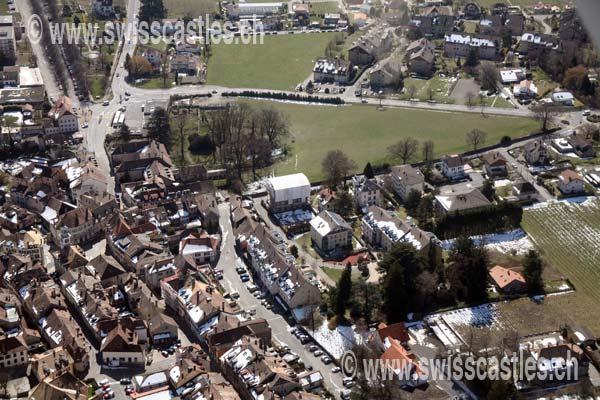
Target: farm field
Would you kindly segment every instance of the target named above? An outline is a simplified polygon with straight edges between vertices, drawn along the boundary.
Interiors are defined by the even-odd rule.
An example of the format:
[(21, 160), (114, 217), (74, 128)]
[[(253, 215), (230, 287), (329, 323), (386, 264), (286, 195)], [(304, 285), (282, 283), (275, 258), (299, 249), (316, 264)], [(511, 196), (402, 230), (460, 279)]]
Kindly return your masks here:
[(340, 149), (356, 162), (358, 170), (362, 170), (366, 162), (377, 163), (390, 161), (387, 156), (387, 148), (403, 137), (411, 136), (420, 140), (434, 140), (436, 155), (466, 151), (465, 135), (475, 125), (489, 134), (486, 144), (498, 143), (503, 136), (519, 137), (535, 131), (539, 125), (532, 119), (516, 117), (484, 116), (478, 113), (458, 113), (396, 108), (387, 108), (381, 112), (373, 105), (353, 105), (340, 107), (304, 105), (253, 100), (247, 100), (257, 107), (272, 105), (289, 117), (292, 136), (290, 141), (291, 155), (287, 160), (268, 169), (265, 173), (281, 175), (303, 171), (312, 181), (322, 179), (321, 161), (329, 150)]
[(264, 44), (227, 44), (221, 43), (213, 46), (212, 55), (209, 60), (207, 84), (220, 85), (235, 88), (259, 88), (285, 90), (292, 90), (300, 83), (309, 77), (316, 58), (323, 55), (327, 45), (335, 35), (334, 33), (320, 33), (318, 34), (288, 35), (276, 35), (264, 37)]
[(530, 208), (525, 210), (522, 224), (523, 228), (530, 236), (546, 260), (563, 273), (574, 285), (577, 291), (593, 298), (597, 301), (600, 300), (600, 292), (598, 288), (600, 284), (600, 247), (598, 243), (600, 239), (600, 202), (596, 199), (589, 200), (582, 204), (577, 204), (566, 202), (559, 202), (543, 206)]

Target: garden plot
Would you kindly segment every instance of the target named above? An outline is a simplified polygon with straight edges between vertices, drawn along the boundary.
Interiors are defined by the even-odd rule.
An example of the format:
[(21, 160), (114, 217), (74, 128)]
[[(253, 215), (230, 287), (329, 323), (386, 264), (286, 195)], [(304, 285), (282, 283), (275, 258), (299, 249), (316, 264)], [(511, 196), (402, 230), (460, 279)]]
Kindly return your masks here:
[(522, 225), (544, 257), (573, 283), (576, 289), (600, 301), (600, 292), (597, 288), (600, 284), (600, 223), (600, 200), (593, 198), (575, 198), (568, 201), (554, 202), (527, 208), (524, 212)]

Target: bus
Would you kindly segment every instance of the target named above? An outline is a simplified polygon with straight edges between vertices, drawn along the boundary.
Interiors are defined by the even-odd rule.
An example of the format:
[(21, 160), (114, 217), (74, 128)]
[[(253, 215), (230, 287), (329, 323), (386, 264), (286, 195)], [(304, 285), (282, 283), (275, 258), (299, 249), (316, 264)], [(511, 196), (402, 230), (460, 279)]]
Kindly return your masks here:
[(119, 129), (123, 127), (125, 120), (125, 113), (123, 112), (121, 112), (121, 114), (118, 120), (117, 128)]
[(119, 128), (118, 124), (122, 113), (121, 111), (117, 111), (114, 115), (113, 119), (112, 124), (113, 129), (117, 129)]

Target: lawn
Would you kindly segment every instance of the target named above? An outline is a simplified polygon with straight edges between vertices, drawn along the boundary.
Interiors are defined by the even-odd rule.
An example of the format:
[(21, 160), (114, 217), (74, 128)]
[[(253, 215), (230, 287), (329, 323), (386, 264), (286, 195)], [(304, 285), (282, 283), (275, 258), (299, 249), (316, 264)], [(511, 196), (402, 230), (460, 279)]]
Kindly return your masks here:
[(169, 19), (172, 18), (182, 17), (186, 15), (189, 15), (195, 18), (206, 15), (207, 13), (212, 15), (213, 13), (218, 11), (218, 0), (165, 0), (164, 4), (167, 9)]
[(300, 83), (309, 77), (316, 58), (323, 55), (326, 47), (330, 40), (334, 37), (334, 33), (322, 33), (318, 34), (278, 35), (264, 37), (264, 44), (229, 44), (221, 43), (213, 46), (212, 55), (209, 60), (207, 83), (235, 88), (260, 88), (284, 90), (292, 90)]
[[(408, 100), (412, 97), (424, 101), (430, 100), (430, 91), (433, 97), (433, 100), (444, 103), (453, 103), (454, 101), (449, 95), (452, 87), (452, 83), (450, 79), (446, 78), (442, 78), (438, 76), (435, 76), (429, 79), (406, 78), (404, 81), (405, 92), (398, 97), (402, 100)], [(412, 86), (416, 89), (414, 96), (409, 93)]]
[(312, 3), (311, 12), (318, 15), (322, 15), (328, 13), (338, 13), (339, 9), (338, 2), (334, 1), (330, 2), (318, 2)]
[(498, 143), (503, 136), (519, 137), (534, 131), (538, 126), (537, 122), (531, 119), (515, 117), (483, 116), (478, 113), (458, 113), (396, 108), (387, 108), (383, 111), (378, 111), (374, 105), (351, 105), (339, 107), (290, 104), (253, 100), (252, 103), (257, 106), (272, 105), (288, 115), (292, 133), (291, 144), (291, 154), (288, 160), (279, 164), (265, 172), (280, 175), (303, 171), (311, 180), (322, 180), (321, 161), (329, 150), (340, 149), (356, 162), (358, 169), (362, 170), (366, 163), (399, 162), (388, 158), (386, 149), (400, 138), (410, 136), (420, 140), (430, 139), (435, 142), (435, 155), (465, 151), (467, 147), (465, 140), (465, 134), (475, 126), (489, 134), (486, 144)]
[(561, 202), (528, 209), (524, 212), (522, 225), (525, 230), (532, 238), (542, 254), (552, 265), (563, 273), (575, 286), (576, 290), (595, 299), (600, 301), (600, 292), (598, 288), (600, 284), (600, 248), (597, 244), (600, 240), (600, 203), (597, 199), (583, 204), (576, 204), (565, 202)]

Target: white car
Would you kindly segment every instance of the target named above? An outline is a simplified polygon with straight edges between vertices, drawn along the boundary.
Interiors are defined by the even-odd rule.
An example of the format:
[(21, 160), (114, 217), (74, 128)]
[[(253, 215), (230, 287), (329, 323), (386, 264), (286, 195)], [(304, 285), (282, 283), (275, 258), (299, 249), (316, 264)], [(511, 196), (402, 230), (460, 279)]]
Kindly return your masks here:
[(81, 126), (82, 129), (85, 129), (89, 127), (89, 124), (87, 123), (83, 123)]
[(321, 350), (317, 350), (313, 353), (315, 357), (319, 357), (319, 356), (323, 355), (323, 351)]
[(334, 366), (331, 370), (332, 373), (337, 373), (341, 371), (341, 368), (338, 366)]
[(591, 110), (589, 109), (585, 109), (587, 110), (583, 110), (582, 113), (583, 116), (587, 116), (591, 115)]

